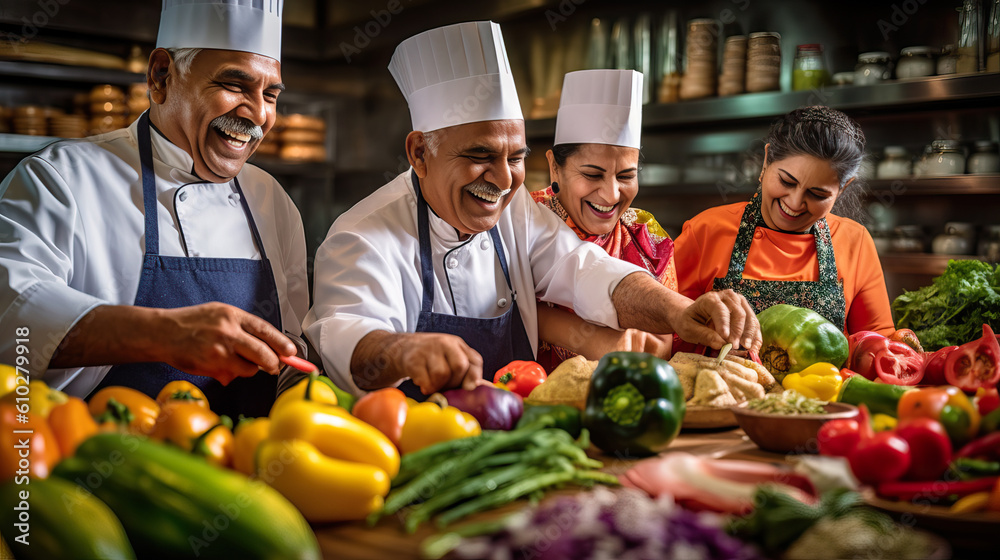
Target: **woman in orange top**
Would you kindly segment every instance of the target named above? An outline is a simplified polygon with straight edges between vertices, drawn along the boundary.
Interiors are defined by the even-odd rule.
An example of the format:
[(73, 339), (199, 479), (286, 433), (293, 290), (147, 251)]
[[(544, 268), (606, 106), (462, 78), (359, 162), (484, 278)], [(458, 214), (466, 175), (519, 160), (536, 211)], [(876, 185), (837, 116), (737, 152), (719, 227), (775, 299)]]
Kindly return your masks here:
[(855, 179), (864, 155), (865, 139), (860, 127), (843, 113), (821, 105), (796, 110), (780, 118), (771, 128), (767, 138), (759, 189), (750, 202), (711, 208), (685, 223), (674, 247), (682, 294), (692, 298), (713, 290), (732, 289), (744, 295), (756, 312), (781, 302), (816, 311), (849, 333), (870, 329), (887, 335), (894, 331), (889, 300), (879, 259), (871, 236), (860, 223), (829, 213)]

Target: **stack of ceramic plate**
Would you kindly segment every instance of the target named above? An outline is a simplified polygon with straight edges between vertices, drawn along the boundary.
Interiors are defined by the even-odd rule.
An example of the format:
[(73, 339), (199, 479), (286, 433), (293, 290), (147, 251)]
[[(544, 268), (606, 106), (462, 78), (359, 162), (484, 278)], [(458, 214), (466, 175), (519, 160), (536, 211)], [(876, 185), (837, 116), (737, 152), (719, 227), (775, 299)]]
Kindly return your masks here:
[(300, 114), (290, 114), (285, 117), (280, 136), (281, 145), (280, 158), (295, 161), (322, 161), (327, 159), (327, 153), (325, 145), (326, 131), (326, 123), (322, 118)]
[(12, 117), (13, 132), (17, 134), (39, 136), (43, 136), (47, 135), (47, 108), (40, 106), (30, 105), (13, 108)]
[(747, 37), (742, 35), (728, 37), (724, 44), (721, 74), (719, 80), (718, 95), (725, 96), (744, 93), (745, 83), (747, 45)]
[(759, 32), (749, 34), (747, 50), (746, 92), (756, 92), (776, 90), (780, 89), (780, 75), (781, 59), (780, 34), (772, 32)]
[(99, 134), (123, 128), (127, 125), (126, 117), (128, 110), (124, 93), (121, 88), (108, 84), (95, 86), (90, 93), (90, 130), (92, 134)]
[(130, 123), (134, 121), (145, 111), (149, 108), (148, 88), (146, 82), (142, 82), (129, 85), (128, 94), (126, 101), (128, 112), (128, 122)]
[(49, 120), (49, 134), (53, 136), (64, 138), (81, 138), (87, 136), (88, 124), (86, 117), (79, 115), (54, 115)]
[(704, 18), (688, 21), (686, 44), (686, 69), (681, 81), (679, 95), (680, 99), (695, 99), (715, 95), (716, 91), (717, 67), (718, 21)]

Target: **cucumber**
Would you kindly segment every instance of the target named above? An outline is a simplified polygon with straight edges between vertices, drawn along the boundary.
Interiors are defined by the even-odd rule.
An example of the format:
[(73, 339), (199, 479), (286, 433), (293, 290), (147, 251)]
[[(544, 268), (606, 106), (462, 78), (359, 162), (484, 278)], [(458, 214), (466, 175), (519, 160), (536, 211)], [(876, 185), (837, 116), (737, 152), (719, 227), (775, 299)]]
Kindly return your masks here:
[(20, 560), (68, 558), (135, 559), (135, 554), (119, 520), (106, 504), (89, 493), (81, 491), (76, 485), (58, 478), (32, 479), (26, 484), (16, 484), (12, 479), (0, 485), (0, 523), (5, 541), (13, 555)]
[(119, 518), (138, 556), (142, 558), (176, 558), (181, 557), (263, 559), (319, 559), (320, 553), (314, 533), (299, 511), (275, 490), (260, 481), (252, 481), (241, 474), (211, 465), (203, 459), (166, 445), (128, 434), (105, 433), (93, 436), (81, 444), (73, 457), (64, 460), (55, 467), (52, 476), (73, 482), (89, 490), (105, 502)]
[(872, 382), (860, 375), (850, 377), (844, 381), (838, 398), (839, 402), (855, 405), (866, 404), (871, 414), (881, 413), (897, 418), (898, 403), (903, 394), (915, 387)]

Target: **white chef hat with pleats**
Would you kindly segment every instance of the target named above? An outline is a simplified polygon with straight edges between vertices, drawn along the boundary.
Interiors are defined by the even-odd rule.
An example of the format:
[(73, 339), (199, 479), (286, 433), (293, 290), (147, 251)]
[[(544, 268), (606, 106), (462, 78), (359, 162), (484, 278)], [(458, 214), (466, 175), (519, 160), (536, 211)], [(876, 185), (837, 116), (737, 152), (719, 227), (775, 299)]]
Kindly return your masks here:
[(426, 132), (457, 125), (492, 120), (517, 120), (523, 118), (499, 25), (489, 20), (456, 24), (433, 29), (406, 39), (396, 48), (388, 68), (408, 103), (413, 130)]
[(554, 144), (593, 143), (640, 148), (643, 90), (643, 74), (633, 70), (617, 70), (595, 69), (567, 73), (564, 77), (556, 123)]
[(157, 48), (199, 48), (241, 51), (263, 55), (280, 61), (281, 43), (281, 16), (284, 0), (163, 0), (163, 5), (156, 44)]

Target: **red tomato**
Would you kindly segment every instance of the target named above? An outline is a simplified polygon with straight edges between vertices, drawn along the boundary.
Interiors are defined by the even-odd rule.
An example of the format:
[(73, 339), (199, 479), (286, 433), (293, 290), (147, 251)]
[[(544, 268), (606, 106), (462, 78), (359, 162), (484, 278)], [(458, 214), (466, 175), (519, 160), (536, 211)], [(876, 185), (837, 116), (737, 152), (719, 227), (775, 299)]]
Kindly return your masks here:
[(823, 455), (847, 457), (857, 446), (860, 441), (860, 433), (858, 421), (854, 419), (838, 419), (829, 421), (823, 424), (817, 434), (819, 452)]
[(847, 367), (870, 380), (879, 380), (886, 383), (898, 385), (915, 385), (921, 382), (924, 372), (924, 359), (918, 352), (905, 343), (891, 340), (877, 333), (866, 331), (862, 331), (849, 336), (849, 361)]
[(990, 388), (979, 388), (976, 392), (976, 405), (981, 416), (984, 416), (1000, 407), (1000, 396), (996, 387), (992, 387)]
[(1000, 345), (996, 336), (988, 324), (983, 324), (983, 338), (962, 345), (948, 355), (944, 366), (946, 380), (950, 384), (960, 388), (967, 393), (973, 393), (980, 387), (995, 387), (1000, 379)]
[(949, 436), (940, 422), (929, 418), (918, 417), (901, 420), (894, 432), (909, 444), (910, 452), (910, 467), (903, 476), (904, 479), (917, 481), (938, 479), (947, 469), (952, 457), (952, 447)]
[(907, 472), (911, 464), (909, 443), (891, 431), (875, 433), (871, 438), (863, 439), (858, 446), (848, 457), (854, 475), (863, 483), (872, 484), (897, 480)]
[(937, 386), (948, 384), (944, 371), (945, 363), (948, 356), (952, 351), (958, 348), (958, 346), (950, 346), (931, 353), (923, 353), (924, 363), (924, 376), (921, 384)]

